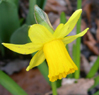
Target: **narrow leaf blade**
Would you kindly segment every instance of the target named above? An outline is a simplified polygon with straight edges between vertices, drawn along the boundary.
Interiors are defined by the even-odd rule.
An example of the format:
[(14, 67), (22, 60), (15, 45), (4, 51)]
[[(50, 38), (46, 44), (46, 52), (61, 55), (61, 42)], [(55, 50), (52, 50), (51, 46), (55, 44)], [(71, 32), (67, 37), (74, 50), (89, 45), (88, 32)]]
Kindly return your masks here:
[(98, 55), (97, 59), (91, 68), (88, 74), (87, 73), (87, 78), (91, 78), (94, 77), (95, 73), (98, 71), (99, 67), (99, 57)]
[(36, 23), (34, 16), (34, 6), (35, 6), (37, 1), (35, 0), (29, 0), (29, 11), (26, 22), (28, 25), (31, 25)]
[(13, 81), (10, 77), (0, 70), (0, 84), (4, 87), (11, 93), (14, 95), (28, 95), (17, 83)]
[(61, 23), (65, 24), (67, 20), (66, 19), (65, 13), (63, 11), (60, 16), (60, 23)]

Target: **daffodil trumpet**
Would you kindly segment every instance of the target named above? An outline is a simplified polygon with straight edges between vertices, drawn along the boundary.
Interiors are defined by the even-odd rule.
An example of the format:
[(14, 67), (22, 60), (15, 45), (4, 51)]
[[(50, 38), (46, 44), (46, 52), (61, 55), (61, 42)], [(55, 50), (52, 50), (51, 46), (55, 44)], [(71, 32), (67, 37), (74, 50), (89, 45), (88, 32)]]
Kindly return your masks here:
[(54, 33), (53, 34), (45, 27), (39, 24), (35, 24), (30, 26), (28, 33), (29, 39), (30, 37), (31, 42), (26, 44), (21, 45), (17, 44), (2, 43), (4, 46), (15, 52), (22, 54), (29, 54), (33, 53), (37, 51), (37, 52), (33, 57), (30, 62), (28, 67), (27, 67), (26, 71), (28, 71), (34, 67), (39, 65), (46, 59), (48, 64), (49, 70), (49, 74), (48, 76), (50, 81), (53, 82), (57, 80), (58, 79), (66, 78), (67, 74), (73, 73), (78, 69), (74, 62), (73, 62), (66, 49), (65, 46), (73, 41), (79, 37), (83, 36), (87, 31), (89, 29), (87, 28), (82, 32), (76, 35), (71, 36), (67, 36), (73, 29), (75, 26), (82, 12), (82, 9), (78, 9), (80, 10), (75, 11), (66, 24), (59, 24)]

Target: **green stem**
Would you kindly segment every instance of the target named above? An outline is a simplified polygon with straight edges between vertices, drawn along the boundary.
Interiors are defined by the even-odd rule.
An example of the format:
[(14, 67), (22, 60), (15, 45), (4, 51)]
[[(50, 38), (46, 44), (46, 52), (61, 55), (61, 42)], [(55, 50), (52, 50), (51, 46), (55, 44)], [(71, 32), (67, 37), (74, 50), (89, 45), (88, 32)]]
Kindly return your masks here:
[(57, 95), (57, 91), (56, 82), (51, 82), (51, 84), (53, 95)]
[[(75, 62), (78, 68), (79, 69), (75, 72), (75, 76), (73, 76), (77, 79), (79, 79), (80, 73), (80, 48), (81, 38), (78, 38), (76, 41), (76, 55)], [(76, 30), (77, 29), (76, 33), (78, 33), (76, 34), (80, 33), (81, 29), (81, 16), (79, 20), (78, 21), (77, 26)], [(81, 7), (82, 0), (77, 0), (77, 9), (80, 9)]]

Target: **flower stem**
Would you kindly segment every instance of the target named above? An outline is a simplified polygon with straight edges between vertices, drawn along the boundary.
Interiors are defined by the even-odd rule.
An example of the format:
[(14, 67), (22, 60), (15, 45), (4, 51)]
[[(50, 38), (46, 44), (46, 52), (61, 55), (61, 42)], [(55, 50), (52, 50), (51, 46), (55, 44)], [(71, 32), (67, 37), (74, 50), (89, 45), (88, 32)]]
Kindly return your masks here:
[[(80, 73), (80, 48), (81, 38), (78, 38), (76, 41), (76, 49), (75, 47), (76, 51), (75, 62), (78, 68), (79, 69), (75, 72), (74, 76), (75, 75), (74, 77), (77, 79), (79, 79)], [(78, 21), (76, 30), (78, 30), (76, 32), (77, 34), (80, 33), (81, 29), (81, 16), (80, 19)], [(80, 9), (81, 8), (82, 0), (77, 0), (77, 9)]]
[(53, 94), (51, 95), (57, 95), (57, 91), (56, 82), (51, 82), (51, 85)]

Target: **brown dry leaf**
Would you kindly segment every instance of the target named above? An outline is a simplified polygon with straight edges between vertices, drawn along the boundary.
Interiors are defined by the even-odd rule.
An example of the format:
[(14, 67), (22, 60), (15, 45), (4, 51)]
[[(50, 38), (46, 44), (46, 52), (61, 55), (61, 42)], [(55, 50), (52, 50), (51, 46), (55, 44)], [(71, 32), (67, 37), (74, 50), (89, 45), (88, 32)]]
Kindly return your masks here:
[[(89, 30), (84, 36), (83, 40), (85, 45), (89, 46), (88, 47), (94, 54), (99, 55), (99, 51), (97, 45), (96, 47), (97, 42), (93, 37), (93, 36), (90, 32)], [(81, 30), (84, 30), (87, 26), (84, 20), (82, 20)], [(99, 29), (98, 31), (99, 28), (97, 28), (97, 31), (96, 36), (98, 40), (99, 38), (98, 33), (99, 35)], [(99, 22), (97, 20), (97, 25), (99, 25)]]
[(81, 71), (83, 71), (87, 74), (89, 71), (91, 67), (91, 66), (88, 61), (83, 54), (82, 56), (81, 54)]
[[(94, 84), (94, 80), (92, 79), (79, 79), (77, 83), (74, 83), (69, 85), (65, 85), (61, 87), (58, 89), (57, 88), (58, 95), (87, 95), (87, 92), (90, 87)], [(49, 95), (53, 92), (48, 92), (50, 93), (46, 93), (45, 95)]]
[(68, 5), (68, 10), (70, 11), (74, 10), (73, 9), (71, 5), (70, 0), (65, 0), (67, 5)]
[(56, 29), (56, 28), (60, 23), (60, 18), (56, 19), (53, 25), (53, 28)]
[(98, 44), (97, 43), (90, 32), (89, 30), (84, 37), (84, 44), (88, 46), (88, 47), (94, 54), (99, 55), (98, 47), (94, 45)]
[(62, 11), (66, 11), (66, 8), (58, 3), (56, 0), (47, 0), (46, 7), (45, 5), (45, 10), (47, 13), (50, 12), (59, 13), (59, 15)]
[(91, 4), (90, 3), (86, 3), (85, 7), (84, 5), (83, 7), (83, 11), (87, 12), (86, 13), (89, 25), (89, 29), (90, 28), (92, 27), (91, 22), (91, 10), (92, 12), (91, 8)]
[(96, 34), (97, 41), (99, 42), (99, 19), (96, 19), (96, 23), (97, 27)]
[(59, 15), (52, 12), (49, 12), (48, 15), (49, 18), (52, 25), (53, 25), (53, 23), (57, 20), (55, 19), (59, 18)]
[(87, 24), (86, 23), (82, 18), (81, 23), (81, 31), (85, 30), (87, 28)]
[(92, 12), (94, 12), (94, 19), (98, 18), (99, 16), (99, 10), (98, 12), (99, 6), (99, 0), (84, 0), (84, 2), (82, 6), (83, 6), (83, 10), (85, 11), (87, 16), (88, 22), (89, 25), (88, 25), (90, 29), (92, 26)]
[(99, 41), (99, 28), (97, 28), (96, 32), (96, 36), (98, 43)]

